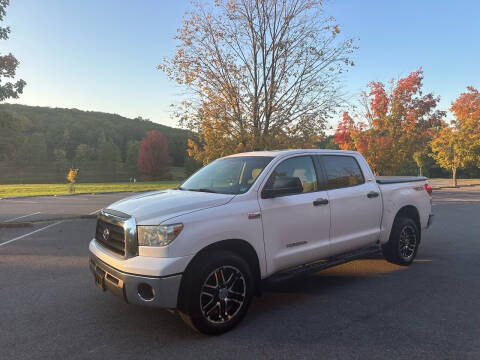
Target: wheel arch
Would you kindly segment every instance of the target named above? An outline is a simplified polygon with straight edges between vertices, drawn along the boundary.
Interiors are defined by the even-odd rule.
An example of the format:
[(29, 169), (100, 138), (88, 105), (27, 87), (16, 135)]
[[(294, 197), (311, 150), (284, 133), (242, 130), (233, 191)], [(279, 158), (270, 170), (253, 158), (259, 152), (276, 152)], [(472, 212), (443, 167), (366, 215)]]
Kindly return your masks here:
[(184, 308), (188, 290), (188, 272), (200, 262), (205, 260), (212, 251), (219, 250), (230, 251), (242, 257), (250, 266), (254, 277), (255, 295), (261, 295), (261, 283), (260, 262), (257, 253), (251, 244), (242, 239), (226, 239), (224, 240), (215, 242), (204, 247), (194, 256), (185, 269), (179, 291), (178, 304), (178, 308), (180, 309)]
[(415, 206), (411, 205), (406, 205), (399, 209), (396, 215), (395, 214), (394, 223), (398, 218), (403, 217), (412, 219), (415, 223), (417, 227), (418, 231), (421, 237), (421, 225), (419, 212), (417, 208)]

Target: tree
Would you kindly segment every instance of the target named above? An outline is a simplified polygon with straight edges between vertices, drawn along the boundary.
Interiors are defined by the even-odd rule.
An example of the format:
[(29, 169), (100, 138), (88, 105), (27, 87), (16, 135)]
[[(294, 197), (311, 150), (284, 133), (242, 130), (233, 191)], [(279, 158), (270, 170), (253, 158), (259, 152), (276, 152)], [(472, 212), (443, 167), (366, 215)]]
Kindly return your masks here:
[(450, 109), (455, 115), (456, 119), (454, 123), (458, 134), (459, 140), (461, 144), (458, 150), (465, 159), (469, 165), (475, 165), (480, 168), (480, 94), (478, 90), (472, 87), (467, 87), (467, 92), (461, 94), (452, 104)]
[(30, 166), (35, 165), (40, 166), (46, 162), (47, 158), (47, 148), (44, 136), (38, 133), (34, 133), (26, 138), (20, 152), (20, 159)]
[(167, 140), (164, 135), (159, 132), (154, 130), (147, 133), (147, 136), (142, 140), (138, 155), (138, 169), (147, 179), (159, 179), (163, 178), (167, 175), (171, 161), (168, 150), (168, 145)]
[(340, 149), (338, 145), (338, 144), (335, 143), (335, 135), (328, 135), (330, 136), (326, 136), (318, 141), (315, 145), (316, 148), (325, 149), (339, 150)]
[(197, 161), (193, 158), (191, 157), (187, 157), (184, 162), (185, 174), (187, 176), (189, 176), (196, 172), (196, 171), (203, 165)]
[(452, 171), (452, 185), (457, 186), (456, 173), (458, 169), (471, 165), (480, 166), (480, 94), (474, 87), (467, 87), (467, 92), (461, 94), (452, 104), (450, 110), (455, 114), (456, 120), (452, 122), (452, 127), (445, 126), (431, 143), (432, 149), (432, 156), (441, 167)]
[(423, 176), (423, 170), (428, 161), (428, 149), (423, 149), (425, 150), (420, 150), (413, 153), (413, 158), (417, 165), (419, 169), (419, 176)]
[[(6, 55), (0, 55), (0, 102), (10, 98), (17, 98), (21, 94), (26, 83), (24, 80), (18, 80), (14, 82), (9, 81), (5, 83), (3, 78), (8, 79), (13, 79), (16, 74), (16, 70), (20, 62), (10, 53)], [(9, 0), (0, 0), (0, 21), (3, 21), (4, 17), (6, 14), (6, 8), (9, 4)], [(9, 27), (0, 26), (0, 40), (7, 40), (11, 31)]]
[(76, 169), (70, 168), (68, 173), (67, 174), (66, 178), (69, 183), (69, 193), (74, 193), (75, 191), (75, 187), (76, 179), (79, 169)]
[(24, 142), (25, 135), (24, 134), (25, 124), (29, 122), (23, 117), (15, 113), (1, 110), (0, 113), (0, 161), (5, 160), (11, 160), (15, 158), (18, 151)]
[(125, 165), (129, 175), (136, 175), (138, 172), (138, 158), (140, 146), (140, 141), (132, 140), (127, 143), (127, 149)]
[(112, 139), (107, 140), (103, 133), (99, 139), (97, 149), (97, 157), (98, 161), (104, 165), (108, 166), (112, 165), (116, 165), (121, 162), (121, 154), (118, 146), (114, 143)]
[[(424, 151), (433, 137), (442, 125), (442, 119), (446, 115), (444, 111), (435, 110), (440, 98), (430, 93), (423, 95), (422, 88), (423, 72), (421, 68), (405, 77), (395, 81), (391, 80), (391, 89), (387, 90), (385, 84), (378, 82), (369, 82), (367, 91), (362, 92), (360, 102), (364, 110), (360, 113), (356, 113), (353, 117), (345, 113), (337, 128), (335, 141), (343, 149), (357, 150), (363, 154), (376, 174), (392, 175), (397, 173), (404, 163), (412, 161), (414, 152)], [(354, 117), (360, 119), (359, 123), (354, 121)]]
[(80, 144), (76, 147), (74, 161), (76, 166), (80, 166), (78, 165), (84, 166), (88, 163), (96, 160), (96, 156), (95, 149), (91, 146), (87, 144)]
[(54, 160), (55, 162), (64, 164), (67, 162), (66, 151), (62, 149), (54, 149), (53, 156), (54, 154)]
[(213, 5), (204, 5), (198, 2), (191, 13), (187, 14), (183, 27), (179, 29), (176, 38), (179, 42), (175, 56), (159, 66), (167, 75), (185, 88), (189, 94), (189, 99), (178, 106), (176, 113), (180, 124), (198, 132), (200, 139), (189, 141), (189, 153), (197, 159), (205, 163), (218, 157), (240, 151), (257, 150), (289, 146), (293, 143), (297, 146), (311, 146), (323, 131), (325, 122), (331, 113), (340, 104), (339, 77), (353, 63), (349, 56), (355, 48), (351, 39), (341, 39), (339, 26), (323, 13), (322, 2), (311, 0), (215, 0)]
[(466, 160), (461, 149), (462, 145), (462, 142), (457, 131), (454, 127), (445, 126), (431, 142), (432, 156), (435, 160), (442, 168), (452, 170), (452, 185), (457, 187), (457, 179), (456, 177), (457, 169), (466, 167)]

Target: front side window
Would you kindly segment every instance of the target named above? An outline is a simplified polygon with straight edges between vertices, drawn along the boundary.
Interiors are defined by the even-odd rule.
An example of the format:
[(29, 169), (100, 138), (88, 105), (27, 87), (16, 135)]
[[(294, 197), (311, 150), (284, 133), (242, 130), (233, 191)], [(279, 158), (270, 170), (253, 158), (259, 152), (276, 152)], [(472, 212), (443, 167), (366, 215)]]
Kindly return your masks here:
[(209, 164), (201, 169), (184, 182), (178, 189), (184, 190), (230, 194), (238, 194), (245, 193), (253, 184), (263, 170), (272, 159), (272, 157), (248, 156), (250, 157), (236, 157), (219, 159)]
[(267, 183), (267, 187), (273, 187), (277, 179), (285, 177), (298, 177), (302, 183), (303, 189), (303, 193), (318, 191), (318, 184), (315, 170), (311, 156), (300, 156), (288, 159), (279, 164), (270, 177)]
[(322, 158), (327, 177), (327, 189), (334, 189), (354, 186), (365, 183), (364, 178), (358, 163), (355, 158), (348, 156), (324, 155)]

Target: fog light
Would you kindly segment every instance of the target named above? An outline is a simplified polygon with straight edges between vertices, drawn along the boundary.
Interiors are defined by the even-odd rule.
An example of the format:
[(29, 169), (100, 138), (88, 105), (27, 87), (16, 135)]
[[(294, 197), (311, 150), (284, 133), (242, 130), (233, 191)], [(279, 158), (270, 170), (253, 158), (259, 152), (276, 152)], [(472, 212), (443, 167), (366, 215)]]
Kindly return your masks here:
[(140, 283), (137, 288), (139, 297), (143, 300), (146, 301), (151, 301), (154, 299), (155, 295), (153, 288), (149, 285), (144, 283)]

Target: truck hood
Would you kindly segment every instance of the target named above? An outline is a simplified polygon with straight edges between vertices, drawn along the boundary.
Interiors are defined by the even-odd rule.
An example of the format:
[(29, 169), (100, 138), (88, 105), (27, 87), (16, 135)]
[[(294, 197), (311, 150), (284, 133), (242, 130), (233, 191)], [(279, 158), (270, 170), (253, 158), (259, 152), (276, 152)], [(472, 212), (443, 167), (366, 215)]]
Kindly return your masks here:
[(213, 193), (197, 192), (181, 190), (163, 190), (153, 192), (145, 193), (126, 198), (112, 204), (106, 208), (119, 211), (134, 216), (137, 224), (142, 225), (157, 225), (171, 218), (188, 213), (204, 209), (223, 205), (229, 202), (235, 195)]

